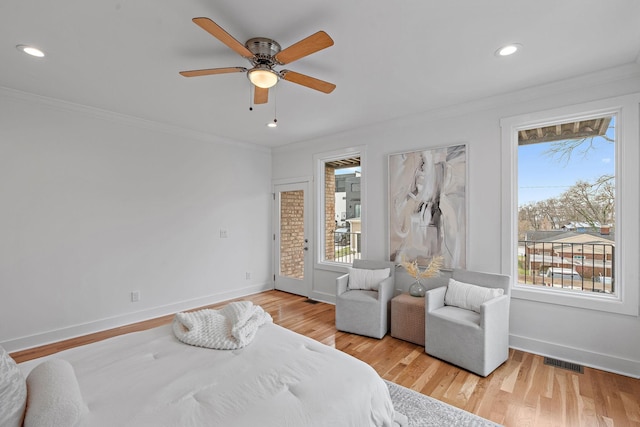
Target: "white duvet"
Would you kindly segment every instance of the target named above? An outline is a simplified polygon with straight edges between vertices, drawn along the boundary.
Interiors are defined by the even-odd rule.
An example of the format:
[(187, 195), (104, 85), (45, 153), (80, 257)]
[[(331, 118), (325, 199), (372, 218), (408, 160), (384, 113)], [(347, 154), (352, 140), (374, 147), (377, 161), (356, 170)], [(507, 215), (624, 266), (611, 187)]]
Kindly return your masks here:
[[(62, 352), (50, 357), (67, 360), (74, 368), (83, 398), (89, 409), (77, 426), (137, 426), (226, 426), (272, 426), (276, 427), (329, 426), (393, 426), (394, 412), (387, 386), (370, 366), (344, 353), (271, 323), (262, 326), (249, 346), (236, 350), (217, 350), (195, 347), (179, 342), (173, 334), (170, 325), (117, 337)], [(19, 364), (25, 375), (44, 359)]]

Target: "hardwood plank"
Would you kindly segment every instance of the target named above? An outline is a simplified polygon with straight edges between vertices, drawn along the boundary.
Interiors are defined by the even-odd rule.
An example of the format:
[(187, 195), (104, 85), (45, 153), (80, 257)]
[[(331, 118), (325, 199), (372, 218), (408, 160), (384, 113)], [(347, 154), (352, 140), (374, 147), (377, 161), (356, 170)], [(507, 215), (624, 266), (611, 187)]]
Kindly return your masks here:
[[(278, 291), (268, 291), (235, 300), (249, 300), (263, 307), (273, 318), (275, 323), (341, 350), (369, 364), (384, 378), (507, 426), (551, 426), (555, 427), (594, 426), (614, 427), (629, 426), (640, 427), (640, 380), (588, 368), (584, 369), (584, 374), (579, 374), (543, 364), (543, 357), (511, 349), (508, 361), (485, 379), (425, 354), (423, 347), (387, 336), (381, 340), (340, 332), (335, 329), (335, 310), (333, 305), (323, 303), (309, 304), (306, 298)], [(17, 362), (21, 362), (114, 336), (159, 326), (173, 321), (171, 315), (11, 354)], [(226, 301), (206, 308), (220, 308)]]

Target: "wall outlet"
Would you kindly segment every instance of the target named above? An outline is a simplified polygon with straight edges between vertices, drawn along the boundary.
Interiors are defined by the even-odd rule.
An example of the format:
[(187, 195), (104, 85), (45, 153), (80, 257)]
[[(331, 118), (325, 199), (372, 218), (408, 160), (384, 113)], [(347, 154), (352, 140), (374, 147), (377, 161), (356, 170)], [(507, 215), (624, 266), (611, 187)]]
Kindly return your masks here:
[(228, 238), (228, 233), (226, 229), (220, 229), (219, 234), (220, 238)]
[(140, 301), (141, 295), (140, 296), (140, 291), (132, 291), (130, 295), (131, 299), (131, 302), (136, 302)]
[(251, 278), (251, 274), (250, 272), (246, 272), (245, 275), (246, 280), (250, 280)]

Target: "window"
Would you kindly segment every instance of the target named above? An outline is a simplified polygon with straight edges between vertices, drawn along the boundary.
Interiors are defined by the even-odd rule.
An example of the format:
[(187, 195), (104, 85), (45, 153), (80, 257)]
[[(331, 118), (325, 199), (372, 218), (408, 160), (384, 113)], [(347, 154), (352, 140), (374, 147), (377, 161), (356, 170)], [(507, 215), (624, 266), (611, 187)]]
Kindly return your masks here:
[(318, 227), (319, 239), (318, 262), (327, 265), (351, 265), (354, 259), (362, 258), (363, 226), (362, 190), (363, 185), (362, 156), (359, 151), (349, 151), (326, 155), (317, 158), (318, 207)]
[(547, 287), (551, 290), (615, 294), (615, 236), (617, 228), (615, 214), (615, 164), (616, 118), (614, 114), (557, 123), (518, 131), (517, 171), (518, 177), (518, 217), (517, 256), (519, 284)]
[(502, 119), (502, 216), (501, 261), (504, 273), (512, 276), (512, 297), (522, 299), (634, 315), (638, 314), (638, 285), (637, 248), (640, 241), (640, 231), (637, 208), (640, 198), (636, 189), (640, 180), (636, 161), (640, 153), (638, 137), (640, 95), (636, 94), (547, 111)]

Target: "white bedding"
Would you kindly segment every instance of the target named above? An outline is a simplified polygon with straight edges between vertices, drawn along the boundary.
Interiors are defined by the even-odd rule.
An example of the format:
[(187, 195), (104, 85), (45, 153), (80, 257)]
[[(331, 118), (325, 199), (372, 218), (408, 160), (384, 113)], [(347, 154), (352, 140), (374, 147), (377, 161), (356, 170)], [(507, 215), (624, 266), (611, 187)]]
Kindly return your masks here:
[(260, 307), (249, 301), (230, 302), (221, 309), (203, 309), (191, 312), (176, 313), (173, 322), (173, 333), (181, 341), (187, 344), (214, 349), (227, 350), (239, 349), (249, 344), (253, 339), (263, 324), (272, 321), (271, 316)]
[[(261, 327), (251, 344), (239, 350), (215, 350), (190, 346), (178, 341), (171, 331), (170, 325), (117, 337), (58, 353), (49, 357), (67, 360), (74, 368), (83, 398), (89, 409), (77, 426), (104, 426), (225, 426), (296, 426), (393, 426), (394, 412), (387, 386), (370, 366), (344, 353), (271, 323)], [(19, 364), (25, 375), (45, 358)]]

